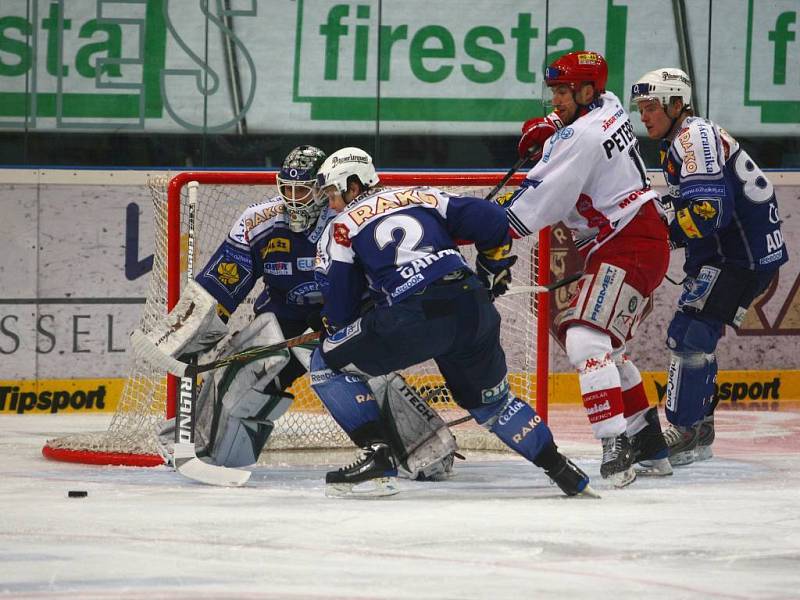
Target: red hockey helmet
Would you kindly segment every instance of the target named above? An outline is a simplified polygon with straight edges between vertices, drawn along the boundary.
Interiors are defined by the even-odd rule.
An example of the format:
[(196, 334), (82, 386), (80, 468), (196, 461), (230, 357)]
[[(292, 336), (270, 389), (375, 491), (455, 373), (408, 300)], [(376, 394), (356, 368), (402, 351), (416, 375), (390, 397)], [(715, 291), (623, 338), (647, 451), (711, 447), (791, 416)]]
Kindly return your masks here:
[(605, 92), (608, 75), (608, 66), (603, 56), (596, 52), (582, 50), (566, 54), (554, 61), (545, 71), (545, 82), (548, 87), (564, 84), (569, 85), (573, 92), (577, 91), (582, 83), (592, 83), (599, 94)]

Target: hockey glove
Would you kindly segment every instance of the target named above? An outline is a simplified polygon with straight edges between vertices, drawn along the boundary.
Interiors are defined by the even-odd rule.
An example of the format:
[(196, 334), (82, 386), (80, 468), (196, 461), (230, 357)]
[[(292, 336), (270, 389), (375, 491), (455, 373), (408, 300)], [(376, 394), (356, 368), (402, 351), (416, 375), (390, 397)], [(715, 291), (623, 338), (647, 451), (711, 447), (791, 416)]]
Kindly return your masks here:
[(317, 332), (321, 332), (324, 326), (321, 313), (321, 309), (310, 313), (306, 318), (306, 325), (312, 330)]
[[(671, 196), (662, 196), (657, 198), (656, 202), (656, 206), (660, 216), (670, 230), (672, 229), (671, 225), (675, 220), (675, 209)], [(686, 246), (686, 240), (675, 240), (670, 236), (669, 244), (670, 250), (681, 248)]]
[(657, 200), (656, 206), (660, 215), (667, 225), (669, 227), (675, 219), (675, 211), (671, 196), (659, 196)]
[(507, 292), (512, 279), (511, 272), (511, 268), (518, 258), (513, 255), (508, 255), (501, 259), (497, 260), (492, 258), (484, 252), (478, 254), (476, 262), (476, 273), (483, 284), (489, 291), (490, 296), (493, 300)]
[(526, 121), (522, 128), (522, 135), (518, 144), (518, 154), (521, 159), (527, 157), (533, 160), (538, 160), (541, 156), (543, 147), (546, 142), (558, 129), (557, 124), (549, 118), (545, 117), (537, 117)]

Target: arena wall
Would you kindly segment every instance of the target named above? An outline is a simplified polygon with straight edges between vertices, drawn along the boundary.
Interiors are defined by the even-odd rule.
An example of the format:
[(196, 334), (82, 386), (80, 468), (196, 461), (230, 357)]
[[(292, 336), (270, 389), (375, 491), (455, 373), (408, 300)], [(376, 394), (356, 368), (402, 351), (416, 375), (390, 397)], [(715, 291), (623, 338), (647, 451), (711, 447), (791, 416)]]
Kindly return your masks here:
[[(135, 327), (144, 299), (153, 245), (153, 225), (146, 179), (167, 172), (114, 171), (28, 170), (0, 169), (0, 236), (3, 256), (0, 273), (0, 413), (11, 413), (114, 410), (130, 360), (128, 333)], [(776, 185), (790, 261), (781, 271), (778, 285), (755, 302), (740, 333), (728, 329), (719, 347), (720, 391), (723, 405), (775, 409), (783, 403), (800, 399), (800, 259), (800, 172), (774, 172), (769, 175)], [(643, 371), (651, 398), (662, 398), (668, 357), (664, 344), (665, 331), (681, 287), (665, 281), (655, 295), (652, 311), (629, 350)], [(551, 402), (579, 402), (578, 384), (560, 348), (552, 350), (553, 380)], [(570, 265), (558, 253), (558, 246), (550, 261), (556, 278)], [(681, 280), (681, 252), (673, 252), (669, 276), (676, 281)], [(566, 292), (556, 296), (556, 304), (566, 301)], [(664, 181), (654, 174), (656, 185)]]

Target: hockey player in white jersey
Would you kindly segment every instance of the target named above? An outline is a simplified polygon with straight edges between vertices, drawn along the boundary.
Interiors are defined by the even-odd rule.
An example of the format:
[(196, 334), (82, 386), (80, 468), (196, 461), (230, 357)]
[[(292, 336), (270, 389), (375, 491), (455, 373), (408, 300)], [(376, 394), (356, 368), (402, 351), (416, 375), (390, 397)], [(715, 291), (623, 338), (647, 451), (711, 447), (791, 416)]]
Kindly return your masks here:
[[(434, 359), (457, 403), (513, 450), (543, 469), (568, 496), (591, 492), (586, 475), (556, 449), (550, 429), (526, 402), (516, 399), (508, 386), (505, 356), (499, 342), (500, 317), (491, 299), (505, 292), (511, 279), (509, 269), (516, 259), (511, 253), (508, 223), (503, 209), (482, 199), (451, 195), (430, 187), (381, 188), (370, 155), (357, 148), (344, 148), (331, 155), (319, 169), (318, 182), (333, 209), (340, 212), (319, 241), (316, 272), (325, 299), (323, 311), (327, 336), (311, 358), (312, 385), (338, 423), (364, 451), (362, 458), (350, 466), (326, 474), (327, 492), (333, 495), (387, 495), (397, 491), (393, 481), (398, 462), (389, 449), (393, 435), (380, 422), (380, 407), (364, 383), (367, 376), (378, 376)], [(474, 272), (457, 249), (456, 239), (474, 241), (478, 256)], [(368, 292), (371, 306), (364, 311), (362, 293)], [(430, 410), (420, 398), (420, 411)]]
[(657, 194), (650, 187), (629, 118), (619, 99), (606, 89), (607, 63), (597, 52), (579, 51), (564, 55), (546, 68), (544, 95), (552, 95), (553, 108), (563, 124), (560, 129), (547, 118), (527, 123), (519, 148), (521, 156), (541, 148), (541, 158), (505, 206), (514, 237), (532, 235), (542, 228), (562, 221), (572, 230), (576, 245), (585, 261), (584, 274), (567, 310), (559, 316), (558, 332), (564, 339), (568, 359), (578, 372), (583, 403), (595, 437), (601, 439), (603, 451), (601, 474), (619, 488), (628, 485), (636, 478), (635, 462), (642, 463), (644, 473), (671, 474), (656, 407), (649, 406), (639, 371), (626, 354), (626, 344), (634, 335), (647, 299), (662, 281), (669, 263), (668, 230), (657, 209)]
[(691, 82), (687, 74), (680, 69), (669, 67), (647, 72), (632, 86), (631, 101), (639, 111), (650, 138), (661, 140), (662, 167), (669, 193), (661, 199), (664, 212), (668, 217), (671, 243), (685, 249), (684, 289), (667, 332), (667, 345), (670, 351), (669, 378), (666, 395), (666, 416), (671, 426), (664, 433), (670, 451), (670, 462), (677, 466), (711, 458), (714, 433), (715, 386), (717, 369), (715, 350), (726, 325), (739, 328), (752, 301), (770, 286), (788, 257), (780, 227), (781, 221), (772, 183), (748, 154), (731, 135), (714, 123), (693, 114)]

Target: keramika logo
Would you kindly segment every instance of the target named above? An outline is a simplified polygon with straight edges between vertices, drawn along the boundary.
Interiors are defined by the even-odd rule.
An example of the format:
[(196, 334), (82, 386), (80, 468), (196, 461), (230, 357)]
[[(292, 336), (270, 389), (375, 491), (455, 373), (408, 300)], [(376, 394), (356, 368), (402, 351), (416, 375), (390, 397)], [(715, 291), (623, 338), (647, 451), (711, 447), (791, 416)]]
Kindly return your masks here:
[(607, 87), (621, 95), (625, 68), (625, 45), (618, 42), (626, 37), (628, 7), (605, 3), (591, 3), (589, 18), (576, 18), (574, 23), (545, 31), (545, 5), (503, 2), (496, 10), (486, 10), (486, 4), (418, 0), (384, 3), (379, 14), (375, 3), (363, 1), (298, 0), (294, 77), (294, 101), (311, 103), (311, 120), (396, 121), (523, 121), (541, 110), (541, 81), (545, 65), (566, 53), (590, 46), (604, 53), (613, 70)]
[(40, 391), (29, 391), (25, 389), (30, 386), (4, 385), (0, 387), (0, 413), (15, 413), (19, 414), (35, 412), (56, 413), (62, 411), (75, 411), (86, 412), (105, 411), (107, 390), (106, 385), (100, 385), (93, 389), (48, 389)]

